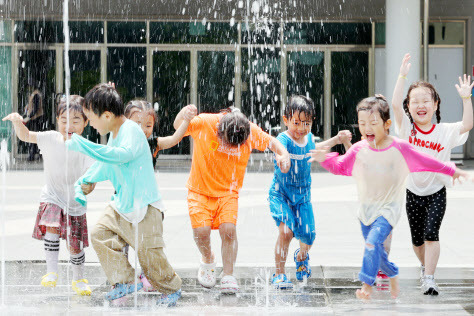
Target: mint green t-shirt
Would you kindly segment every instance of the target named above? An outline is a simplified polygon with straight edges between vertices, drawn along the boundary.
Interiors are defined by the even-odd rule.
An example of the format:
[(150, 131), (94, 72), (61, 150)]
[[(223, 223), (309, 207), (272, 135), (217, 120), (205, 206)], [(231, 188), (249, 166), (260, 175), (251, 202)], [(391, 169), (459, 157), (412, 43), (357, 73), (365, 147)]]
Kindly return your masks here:
[(116, 192), (112, 197), (116, 209), (119, 213), (126, 214), (133, 212), (139, 212), (146, 209), (148, 205), (161, 200), (161, 196), (156, 181), (152, 161), (152, 157), (146, 137), (141, 128), (134, 121), (126, 120), (120, 128), (116, 137), (111, 132), (107, 145), (96, 144), (74, 133), (72, 138), (65, 143), (69, 150), (77, 151), (89, 156), (96, 161), (88, 170), (75, 184), (75, 200), (85, 206), (87, 202), (86, 197), (81, 190), (81, 183), (94, 183), (108, 180), (112, 182)]

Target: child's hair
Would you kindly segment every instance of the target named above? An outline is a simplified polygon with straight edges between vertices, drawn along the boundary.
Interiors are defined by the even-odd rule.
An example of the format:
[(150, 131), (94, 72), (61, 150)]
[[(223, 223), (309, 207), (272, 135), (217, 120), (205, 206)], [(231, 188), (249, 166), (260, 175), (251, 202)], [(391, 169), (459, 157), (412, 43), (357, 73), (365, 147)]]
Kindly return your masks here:
[(112, 113), (116, 116), (120, 116), (124, 114), (124, 109), (122, 100), (119, 94), (115, 88), (111, 85), (102, 83), (95, 86), (88, 92), (84, 98), (84, 107), (88, 110), (92, 111), (100, 117), (106, 110)]
[(284, 115), (287, 119), (291, 119), (295, 113), (300, 113), (298, 114), (304, 113), (306, 117), (311, 117), (311, 120), (313, 120), (315, 116), (315, 112), (314, 103), (310, 98), (300, 95), (292, 95), (289, 100), (284, 111)]
[(132, 115), (134, 111), (132, 110), (137, 109), (145, 113), (152, 116), (155, 123), (157, 122), (157, 115), (153, 108), (152, 104), (149, 102), (145, 100), (140, 100), (136, 99), (138, 100), (133, 100), (128, 102), (125, 108), (125, 112), (124, 113), (125, 117), (130, 118)]
[(245, 115), (238, 109), (232, 106), (225, 109), (221, 110), (221, 113), (226, 113), (220, 118), (217, 132), (219, 138), (223, 140), (227, 144), (234, 146), (238, 146), (244, 143), (248, 138), (250, 134), (250, 123)]
[[(87, 118), (83, 111), (84, 99), (84, 98), (78, 95), (70, 95), (69, 100), (69, 111), (73, 110), (74, 111), (81, 114), (85, 122), (86, 120), (87, 122)], [(62, 96), (59, 100), (58, 102), (57, 109), (57, 117), (60, 117), (66, 110), (67, 112), (67, 101), (66, 96)]]
[(408, 108), (408, 105), (410, 101), (410, 94), (413, 89), (420, 87), (429, 89), (433, 98), (434, 102), (437, 102), (437, 106), (436, 115), (437, 123), (440, 123), (441, 119), (440, 112), (440, 108), (441, 100), (439, 95), (433, 85), (428, 82), (424, 81), (418, 81), (411, 84), (408, 90), (407, 95), (404, 101), (403, 102), (403, 107), (412, 124), (414, 124), (414, 122)]
[(390, 118), (390, 108), (385, 97), (379, 93), (374, 96), (365, 98), (359, 102), (356, 108), (357, 112), (364, 111), (373, 112), (377, 111), (382, 119), (383, 123), (386, 123)]

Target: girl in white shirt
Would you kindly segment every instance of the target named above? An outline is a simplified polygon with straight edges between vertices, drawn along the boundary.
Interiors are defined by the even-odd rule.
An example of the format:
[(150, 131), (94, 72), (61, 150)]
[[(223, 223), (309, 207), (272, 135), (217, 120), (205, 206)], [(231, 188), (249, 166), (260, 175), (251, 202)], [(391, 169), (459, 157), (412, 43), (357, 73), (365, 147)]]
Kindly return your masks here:
[[(404, 86), (410, 67), (410, 55), (406, 54), (403, 58), (399, 76), (395, 88), (392, 103), (395, 119), (395, 126), (400, 138), (409, 141), (417, 150), (430, 155), (442, 161), (450, 161), (451, 152), (453, 148), (464, 144), (473, 125), (473, 112), (471, 98), (471, 93), (474, 83), (470, 84), (470, 76), (459, 77), (459, 84), (455, 85), (463, 103), (463, 121), (452, 123), (440, 123), (441, 118), (440, 109), (441, 100), (435, 88), (429, 82), (419, 81), (411, 84), (403, 101)], [(434, 279), (434, 275), (440, 254), (439, 231), (446, 208), (446, 187), (450, 186), (451, 179), (441, 174), (423, 172), (409, 175), (407, 183), (406, 209), (412, 237), (413, 248), (421, 264), (421, 272), (422, 290), (425, 295), (437, 295), (439, 291)], [(435, 113), (437, 124), (432, 123)]]
[[(12, 113), (5, 117), (2, 121), (11, 121), (19, 139), (25, 142), (37, 144), (43, 157), (44, 165), (45, 185), (40, 196), (40, 203), (33, 234), (34, 239), (44, 240), (47, 270), (47, 274), (42, 277), (41, 285), (45, 287), (55, 287), (58, 279), (58, 259), (60, 243), (60, 238), (68, 241), (73, 274), (72, 289), (79, 295), (90, 295), (91, 291), (87, 280), (83, 276), (83, 270), (85, 259), (84, 248), (88, 246), (88, 235), (86, 215), (86, 208), (74, 200), (74, 183), (95, 161), (84, 154), (66, 150), (65, 141), (75, 133), (81, 135), (88, 122), (82, 110), (83, 97), (76, 95), (71, 95), (69, 99), (69, 112), (67, 107), (66, 98), (62, 98), (58, 106), (56, 119), (59, 131), (31, 132), (24, 124), (23, 118), (17, 113)], [(95, 184), (83, 186), (83, 190), (86, 195), (92, 191)]]

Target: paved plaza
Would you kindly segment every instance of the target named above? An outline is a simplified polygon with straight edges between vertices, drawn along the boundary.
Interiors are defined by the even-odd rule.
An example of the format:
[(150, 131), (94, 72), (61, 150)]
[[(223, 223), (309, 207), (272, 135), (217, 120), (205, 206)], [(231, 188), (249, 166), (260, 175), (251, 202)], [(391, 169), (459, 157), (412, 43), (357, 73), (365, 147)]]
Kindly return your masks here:
[[(238, 235), (239, 245), (236, 273), (241, 285), (241, 292), (235, 296), (221, 296), (217, 289), (209, 291), (197, 286), (195, 276), (199, 260), (199, 254), (193, 240), (186, 202), (186, 172), (159, 172), (157, 178), (167, 208), (164, 224), (165, 252), (170, 262), (184, 279), (183, 298), (177, 307), (166, 312), (176, 315), (290, 314), (358, 314), (365, 315), (382, 312), (390, 314), (468, 314), (474, 312), (474, 248), (472, 226), (474, 219), (474, 183), (465, 183), (448, 190), (448, 206), (441, 230), (441, 255), (436, 276), (442, 292), (438, 297), (423, 296), (419, 289), (419, 264), (412, 250), (407, 219), (404, 213), (393, 233), (391, 259), (401, 267), (401, 297), (392, 301), (386, 292), (378, 291), (370, 303), (357, 302), (353, 293), (360, 284), (356, 279), (362, 260), (363, 242), (358, 221), (356, 217), (357, 195), (353, 179), (320, 172), (313, 173), (312, 198), (315, 215), (317, 234), (316, 241), (310, 253), (313, 276), (306, 285), (299, 285), (295, 291), (276, 291), (268, 287), (274, 264), (273, 260), (277, 229), (269, 213), (267, 194), (272, 178), (272, 172), (249, 172), (246, 176), (239, 203)], [(98, 260), (92, 248), (86, 249), (86, 274), (93, 289), (92, 297), (78, 298), (71, 294), (67, 261), (69, 257), (63, 241), (59, 259), (63, 261), (59, 286), (53, 290), (44, 289), (38, 283), (45, 270), (43, 244), (31, 237), (38, 206), (38, 198), (44, 181), (42, 170), (32, 171), (9, 171), (6, 178), (5, 229), (6, 290), (4, 311), (10, 314), (31, 314), (49, 312), (74, 314), (101, 313), (133, 314), (164, 311), (153, 306), (158, 294), (139, 293), (120, 302), (106, 304), (102, 297), (107, 289), (105, 276), (98, 264)], [(113, 192), (111, 183), (99, 183), (89, 198), (88, 218), (89, 226), (94, 224)], [(221, 267), (219, 234), (213, 231), (212, 246)], [(295, 278), (292, 255), (298, 244), (293, 241), (287, 263), (290, 277)]]

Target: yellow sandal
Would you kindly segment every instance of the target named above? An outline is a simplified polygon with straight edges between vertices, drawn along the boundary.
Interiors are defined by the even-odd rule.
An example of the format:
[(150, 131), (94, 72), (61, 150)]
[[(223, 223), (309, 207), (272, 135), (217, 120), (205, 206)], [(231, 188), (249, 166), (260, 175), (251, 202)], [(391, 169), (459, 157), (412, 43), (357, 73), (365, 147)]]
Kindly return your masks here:
[[(72, 283), (72, 288), (78, 295), (83, 296), (90, 296), (92, 291), (91, 290), (89, 286), (86, 284), (88, 284), (88, 280), (86, 279), (83, 279), (79, 280), (73, 280)], [(82, 289), (77, 286), (78, 283), (84, 283), (85, 285), (85, 289)]]
[[(54, 272), (49, 272), (51, 273), (48, 273), (42, 277), (41, 285), (44, 287), (49, 287), (53, 288), (56, 287), (58, 276), (58, 274)], [(56, 277), (56, 279), (54, 280), (46, 280), (47, 277), (51, 275)]]

